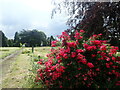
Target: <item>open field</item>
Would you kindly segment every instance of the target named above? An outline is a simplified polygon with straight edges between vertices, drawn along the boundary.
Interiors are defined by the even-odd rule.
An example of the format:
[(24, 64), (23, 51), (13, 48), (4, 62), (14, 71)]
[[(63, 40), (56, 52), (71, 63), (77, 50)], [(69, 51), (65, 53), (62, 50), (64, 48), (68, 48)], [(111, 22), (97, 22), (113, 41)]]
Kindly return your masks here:
[[(35, 47), (34, 50), (34, 55), (44, 57), (46, 57), (46, 53), (47, 55), (50, 51), (51, 47)], [(32, 48), (30, 47), (26, 47), (25, 49), (24, 47), (23, 53), (28, 53), (32, 52)]]
[(46, 57), (47, 54), (51, 52), (50, 51), (51, 47), (36, 47), (34, 51), (34, 54), (37, 55), (41, 56), (42, 57)]
[(0, 59), (2, 59), (6, 57), (7, 56), (8, 56), (21, 48), (17, 47), (2, 47), (0, 50)]
[[(27, 71), (31, 68), (30, 65), (30, 57), (25, 55), (26, 54), (21, 54), (15, 58), (13, 59), (15, 59), (13, 63), (11, 64), (10, 68), (7, 73), (5, 77), (3, 78), (2, 87), (5, 88), (24, 88), (22, 87), (26, 84), (26, 79), (29, 73), (29, 71)], [(28, 87), (23, 87), (25, 88), (26, 88)]]
[(30, 56), (29, 56), (26, 54), (24, 54), (20, 53), (20, 54), (14, 57), (9, 59), (10, 60), (6, 60), (2, 62), (2, 88), (24, 88), (22, 87), (27, 88), (25, 85), (27, 81), (28, 80), (26, 80), (29, 73), (29, 69), (31, 69), (30, 60), (31, 60)]
[[(29, 81), (26, 79), (28, 79), (30, 74), (33, 74), (29, 71), (32, 70), (31, 59), (33, 58), (30, 56), (37, 56), (39, 55), (43, 57), (44, 56), (48, 53), (51, 51), (49, 51), (50, 47), (38, 47), (34, 48), (34, 54), (30, 52), (33, 52), (31, 51), (31, 47), (27, 47), (29, 48), (24, 48), (20, 54), (3, 62), (2, 63), (2, 88), (29, 88), (30, 86), (27, 81)], [(17, 50), (16, 48), (13, 50)], [(7, 49), (9, 49), (8, 47)]]

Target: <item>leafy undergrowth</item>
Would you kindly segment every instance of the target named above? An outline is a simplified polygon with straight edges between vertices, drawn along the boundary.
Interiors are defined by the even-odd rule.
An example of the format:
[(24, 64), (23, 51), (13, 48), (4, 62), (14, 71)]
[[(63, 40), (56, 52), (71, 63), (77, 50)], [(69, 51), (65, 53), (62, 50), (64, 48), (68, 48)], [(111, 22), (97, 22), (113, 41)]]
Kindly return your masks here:
[(115, 55), (120, 56), (120, 52), (116, 52), (118, 53)]

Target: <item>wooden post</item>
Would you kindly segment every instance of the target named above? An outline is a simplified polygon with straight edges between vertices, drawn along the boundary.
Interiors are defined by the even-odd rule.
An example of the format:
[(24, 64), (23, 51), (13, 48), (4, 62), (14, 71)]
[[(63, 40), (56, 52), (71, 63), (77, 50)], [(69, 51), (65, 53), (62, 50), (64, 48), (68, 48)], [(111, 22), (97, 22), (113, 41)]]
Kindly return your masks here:
[(32, 53), (34, 53), (34, 46), (32, 46)]

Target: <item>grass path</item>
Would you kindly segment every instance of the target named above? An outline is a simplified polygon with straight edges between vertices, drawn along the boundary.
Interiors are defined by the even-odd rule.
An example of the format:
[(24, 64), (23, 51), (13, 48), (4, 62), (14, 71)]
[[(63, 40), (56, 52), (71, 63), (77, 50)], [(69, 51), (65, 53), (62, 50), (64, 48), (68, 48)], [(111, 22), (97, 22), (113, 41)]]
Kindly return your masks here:
[[(28, 70), (32, 70), (31, 59), (31, 57), (27, 55), (30, 53), (24, 53), (26, 54), (19, 53), (21, 54), (18, 54), (12, 57), (5, 60), (5, 62), (3, 59), (2, 66), (1, 64), (0, 67), (1, 65), (2, 67), (2, 88), (29, 88), (33, 85), (31, 84), (32, 85), (28, 85), (29, 83), (27, 79), (30, 78), (27, 76), (31, 75), (31, 72)], [(49, 51), (50, 47), (39, 47), (35, 48), (35, 50), (34, 55), (38, 56), (39, 55), (43, 57), (44, 55), (45, 57), (48, 52), (51, 52)], [(24, 47), (23, 52), (27, 50), (27, 51), (31, 51), (31, 48), (25, 48)], [(30, 55), (32, 55), (31, 53)], [(1, 75), (1, 71), (0, 73)]]
[(26, 54), (21, 54), (16, 57), (12, 58), (10, 58), (12, 59), (8, 61), (13, 61), (11, 62), (13, 63), (7, 62), (11, 64), (11, 66), (7, 68), (6, 69), (6, 70), (1, 69), (3, 70), (2, 73), (2, 88), (28, 88), (25, 86), (27, 82), (27, 79), (26, 81), (28, 74), (29, 76), (29, 70), (27, 69), (31, 69), (30, 60), (30, 56), (29, 56)]
[(0, 59), (3, 59), (8, 56), (12, 54), (12, 53), (16, 53), (15, 52), (20, 50), (22, 48), (16, 47), (4, 47), (0, 48)]

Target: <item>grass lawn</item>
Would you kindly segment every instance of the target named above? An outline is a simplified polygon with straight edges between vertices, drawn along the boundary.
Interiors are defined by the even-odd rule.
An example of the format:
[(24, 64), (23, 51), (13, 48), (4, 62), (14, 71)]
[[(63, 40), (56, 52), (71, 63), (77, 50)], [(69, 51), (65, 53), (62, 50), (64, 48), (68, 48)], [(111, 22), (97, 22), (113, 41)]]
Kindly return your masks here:
[(26, 54), (21, 54), (15, 58), (13, 59), (15, 59), (13, 63), (11, 64), (10, 68), (5, 76), (6, 77), (1, 78), (3, 79), (2, 82), (2, 88), (28, 88), (26, 85), (27, 81), (27, 78), (29, 74), (30, 74), (29, 69), (31, 69), (30, 60), (31, 59), (30, 56), (29, 56)]
[(30, 53), (28, 52), (32, 52), (32, 48), (31, 47), (25, 48), (23, 51), (23, 53), (25, 53), (33, 58), (31, 58), (31, 63), (32, 69), (31, 70), (31, 74), (28, 79), (29, 82), (26, 84), (27, 87), (32, 88), (41, 88), (42, 87), (41, 83), (40, 85), (36, 85), (36, 84), (33, 80), (35, 79), (36, 75), (36, 70), (38, 69), (36, 59), (38, 61), (39, 60), (38, 57), (39, 56), (42, 58), (47, 58), (46, 55), (46, 54), (50, 53), (50, 51), (51, 47), (35, 47), (34, 49), (34, 53)]
[[(51, 52), (50, 51), (51, 47), (34, 47), (34, 51), (33, 55), (36, 56), (46, 57), (47, 54)], [(28, 53), (29, 55), (29, 51), (31, 54), (32, 50), (32, 47), (26, 47), (25, 49), (24, 47), (23, 53), (27, 53), (26, 54)]]
[[(34, 54), (31, 53), (31, 47), (25, 47), (20, 55), (16, 56), (16, 57), (8, 61), (4, 62), (7, 63), (8, 63), (12, 60), (12, 62), (12, 63), (10, 63), (10, 68), (9, 69), (8, 71), (4, 70), (3, 69), (2, 74), (6, 73), (5, 76), (3, 74), (2, 83), (2, 88), (31, 88), (33, 83), (31, 85), (28, 81), (29, 79), (33, 80), (36, 78), (31, 77), (30, 79), (29, 75), (31, 75), (36, 76), (31, 72), (28, 70), (32, 70), (32, 66), (31, 61), (32, 58), (30, 57), (33, 55), (38, 56), (38, 55), (43, 57), (47, 55), (46, 54), (50, 52), (50, 48), (52, 47), (35, 47), (34, 50)], [(8, 65), (6, 64), (5, 64), (6, 66)], [(17, 48), (13, 49), (14, 50)]]
[(0, 59), (2, 59), (11, 54), (20, 49), (19, 47), (2, 47), (0, 50)]
[(34, 51), (34, 55), (41, 56), (42, 57), (46, 57), (47, 54), (51, 52), (50, 51), (51, 47), (36, 47)]
[[(51, 52), (50, 51), (51, 47), (34, 47), (34, 51), (33, 55), (36, 56), (46, 57), (47, 54)], [(23, 51), (21, 52), (24, 54), (28, 54), (28, 55), (32, 53), (32, 47), (25, 47)]]

